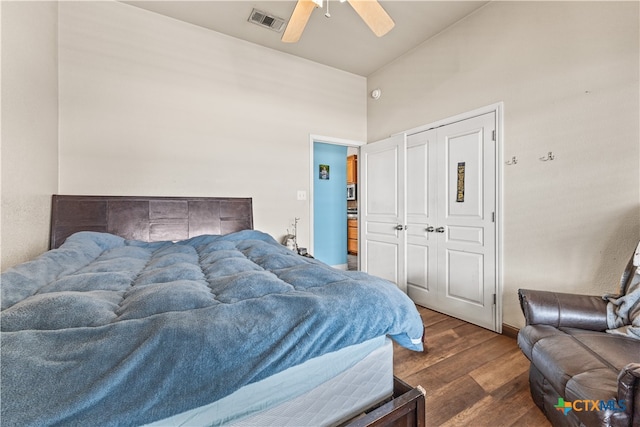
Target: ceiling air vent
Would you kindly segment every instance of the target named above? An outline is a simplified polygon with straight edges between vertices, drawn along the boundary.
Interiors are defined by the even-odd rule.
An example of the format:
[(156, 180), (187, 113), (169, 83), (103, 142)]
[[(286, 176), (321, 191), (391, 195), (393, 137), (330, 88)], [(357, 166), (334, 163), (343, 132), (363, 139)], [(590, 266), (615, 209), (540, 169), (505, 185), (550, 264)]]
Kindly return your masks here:
[(253, 23), (272, 30), (277, 32), (281, 32), (284, 27), (285, 21), (284, 19), (274, 16), (262, 11), (255, 9), (253, 9), (250, 16), (248, 20)]

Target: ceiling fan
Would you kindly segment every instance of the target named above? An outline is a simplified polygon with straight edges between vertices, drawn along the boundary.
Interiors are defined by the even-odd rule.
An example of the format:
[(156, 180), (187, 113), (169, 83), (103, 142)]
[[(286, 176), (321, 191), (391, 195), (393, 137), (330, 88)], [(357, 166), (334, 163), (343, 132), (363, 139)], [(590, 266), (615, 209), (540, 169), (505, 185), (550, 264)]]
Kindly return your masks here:
[[(378, 2), (377, 0), (347, 0), (356, 12), (376, 35), (380, 37), (386, 34), (394, 27), (395, 23)], [(287, 43), (294, 43), (299, 40), (313, 10), (317, 7), (322, 7), (323, 0), (298, 0), (281, 40)], [(339, 0), (343, 2), (346, 0)]]

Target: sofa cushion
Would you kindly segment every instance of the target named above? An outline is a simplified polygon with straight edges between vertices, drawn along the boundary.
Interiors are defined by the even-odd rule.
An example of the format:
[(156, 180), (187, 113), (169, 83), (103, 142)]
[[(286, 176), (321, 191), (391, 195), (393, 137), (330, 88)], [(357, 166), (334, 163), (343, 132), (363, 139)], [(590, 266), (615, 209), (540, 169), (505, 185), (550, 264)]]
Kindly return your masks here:
[(640, 362), (640, 341), (629, 337), (618, 335), (578, 329), (566, 328), (562, 328), (562, 331), (572, 336), (591, 352), (613, 368), (617, 375), (629, 362)]
[(564, 396), (567, 382), (573, 377), (584, 372), (595, 371), (609, 371), (609, 375), (615, 380), (618, 372), (582, 344), (573, 336), (559, 330), (560, 334), (544, 336), (533, 344), (531, 360), (557, 391), (560, 395)]
[(629, 337), (613, 334), (605, 334), (593, 331), (586, 331), (583, 329), (577, 329), (563, 328), (563, 331), (575, 338), (593, 353), (612, 366), (618, 373), (630, 362), (640, 362), (640, 341)]

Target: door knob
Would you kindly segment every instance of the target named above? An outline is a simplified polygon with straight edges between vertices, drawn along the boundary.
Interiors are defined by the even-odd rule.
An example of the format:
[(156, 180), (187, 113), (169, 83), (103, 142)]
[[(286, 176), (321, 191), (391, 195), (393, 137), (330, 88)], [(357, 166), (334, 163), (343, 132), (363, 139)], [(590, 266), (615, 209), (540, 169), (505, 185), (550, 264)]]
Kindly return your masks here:
[(434, 232), (435, 230), (436, 229), (432, 226), (430, 226), (426, 228), (426, 231), (429, 232)]
[(397, 225), (395, 228), (395, 229), (400, 231), (404, 229), (404, 226), (402, 225)]
[(444, 227), (437, 227), (435, 231), (439, 233), (444, 233), (445, 230)]

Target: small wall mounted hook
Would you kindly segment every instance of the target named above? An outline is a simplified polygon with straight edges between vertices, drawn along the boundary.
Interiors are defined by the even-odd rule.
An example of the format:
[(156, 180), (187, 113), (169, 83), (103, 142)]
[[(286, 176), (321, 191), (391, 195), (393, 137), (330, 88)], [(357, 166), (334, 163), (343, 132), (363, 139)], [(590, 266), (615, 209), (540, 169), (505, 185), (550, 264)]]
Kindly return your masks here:
[(506, 165), (514, 165), (518, 163), (518, 161), (516, 157), (514, 155), (511, 160), (505, 162)]
[(555, 157), (551, 151), (549, 151), (546, 156), (545, 156), (538, 158), (542, 161), (550, 161), (555, 159)]

